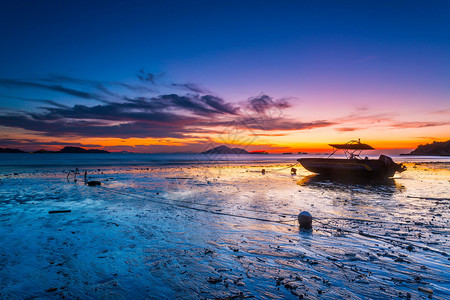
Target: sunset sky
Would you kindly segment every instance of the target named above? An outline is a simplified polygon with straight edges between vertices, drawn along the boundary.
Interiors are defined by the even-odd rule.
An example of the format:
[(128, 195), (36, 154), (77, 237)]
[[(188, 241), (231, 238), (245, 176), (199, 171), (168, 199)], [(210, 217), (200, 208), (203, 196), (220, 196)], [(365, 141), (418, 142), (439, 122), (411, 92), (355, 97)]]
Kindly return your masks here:
[(3, 1), (0, 7), (0, 146), (26, 150), (59, 149), (67, 145), (106, 149), (110, 151), (159, 152), (197, 152), (223, 144), (253, 150), (266, 150), (270, 152), (324, 151), (329, 143), (342, 143), (359, 138), (377, 148), (399, 154), (427, 142), (448, 140), (450, 136), (450, 1), (38, 1), (25, 1)]

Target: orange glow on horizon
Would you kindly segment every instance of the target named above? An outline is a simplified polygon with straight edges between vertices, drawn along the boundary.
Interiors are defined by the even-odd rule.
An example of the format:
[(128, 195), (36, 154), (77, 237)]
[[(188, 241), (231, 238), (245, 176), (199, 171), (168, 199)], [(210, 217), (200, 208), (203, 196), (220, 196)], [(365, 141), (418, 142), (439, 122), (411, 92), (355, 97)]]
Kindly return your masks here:
[[(205, 134), (194, 137), (176, 138), (59, 138), (50, 138), (46, 136), (40, 136), (25, 130), (10, 135), (5, 129), (3, 139), (6, 140), (11, 139), (11, 144), (0, 147), (16, 148), (26, 151), (35, 151), (41, 149), (57, 151), (66, 146), (74, 146), (90, 149), (94, 148), (107, 150), (111, 152), (127, 151), (132, 152), (156, 153), (185, 152), (198, 153), (204, 151), (208, 148), (224, 145), (245, 149), (250, 152), (255, 151), (266, 151), (270, 153), (285, 153), (289, 152), (296, 153), (300, 152), (313, 153), (330, 153), (333, 149), (327, 144), (334, 143), (345, 143), (351, 140), (361, 137), (361, 142), (369, 144), (377, 150), (373, 152), (368, 150), (368, 154), (385, 151), (390, 152), (407, 153), (420, 145), (430, 143), (434, 141), (446, 141), (445, 134), (434, 132), (436, 137), (427, 137), (405, 138), (413, 135), (409, 133), (399, 137), (399, 133), (393, 130), (391, 135), (381, 132), (373, 131), (369, 133), (351, 132), (342, 134), (334, 132), (333, 129), (322, 128), (313, 130), (293, 131), (278, 131), (270, 135), (263, 131), (257, 132), (245, 132), (235, 136), (225, 132), (221, 134), (213, 133), (209, 136)], [(28, 141), (34, 142), (15, 143), (14, 141)], [(445, 132), (446, 125), (440, 131)]]

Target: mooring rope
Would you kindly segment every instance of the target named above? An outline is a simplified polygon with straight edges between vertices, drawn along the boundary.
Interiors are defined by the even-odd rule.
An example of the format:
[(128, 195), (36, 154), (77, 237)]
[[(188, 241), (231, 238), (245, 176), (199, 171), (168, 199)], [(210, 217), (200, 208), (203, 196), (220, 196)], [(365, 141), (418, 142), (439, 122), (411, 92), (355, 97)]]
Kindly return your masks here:
[[(291, 216), (296, 217), (297, 215), (296, 214), (288, 213), (277, 212), (264, 210), (248, 209), (238, 208), (234, 208), (234, 209), (248, 212), (263, 213), (276, 215), (283, 216)], [(217, 204), (201, 203), (184, 200), (174, 199), (168, 199), (171, 201), (176, 202), (185, 203), (202, 206), (215, 207), (223, 208), (223, 206)], [(150, 190), (140, 185), (136, 186), (143, 190), (149, 191)], [(166, 198), (159, 197), (159, 199), (164, 199)], [(147, 195), (150, 196), (154, 196), (152, 195)]]
[[(378, 220), (362, 219), (357, 218), (339, 217), (314, 217), (314, 219), (327, 220), (339, 220), (350, 221), (363, 222), (378, 223), (409, 226), (413, 224), (402, 222), (395, 222)], [(241, 208), (234, 208), (234, 209), (246, 212), (263, 213), (276, 215), (280, 216), (293, 217), (297, 218), (298, 214), (286, 213), (263, 210), (250, 209), (246, 208), (245, 209)], [(223, 206), (216, 204), (200, 203), (184, 200), (174, 199), (170, 199), (170, 201), (182, 203), (186, 203), (195, 205), (213, 207), (223, 208)], [(150, 190), (144, 187), (145, 186), (138, 185), (138, 187), (143, 190), (149, 191)], [(164, 199), (166, 198), (159, 197), (159, 199)], [(153, 196), (152, 194), (147, 196)]]
[[(259, 221), (275, 223), (290, 226), (294, 226), (296, 225), (286, 224), (287, 220), (273, 220), (255, 217), (240, 215), (229, 213), (209, 210), (207, 209), (198, 208), (186, 205), (164, 202), (166, 201), (158, 201), (139, 194), (130, 193), (126, 193), (118, 191), (113, 190), (105, 187), (100, 188), (107, 189), (114, 193), (120, 194), (129, 197), (137, 197), (145, 200), (151, 202), (163, 205), (178, 207), (198, 211), (205, 212), (218, 215), (222, 215), (240, 218), (255, 220)], [(168, 201), (173, 201), (172, 199)], [(161, 199), (163, 198), (158, 198)]]

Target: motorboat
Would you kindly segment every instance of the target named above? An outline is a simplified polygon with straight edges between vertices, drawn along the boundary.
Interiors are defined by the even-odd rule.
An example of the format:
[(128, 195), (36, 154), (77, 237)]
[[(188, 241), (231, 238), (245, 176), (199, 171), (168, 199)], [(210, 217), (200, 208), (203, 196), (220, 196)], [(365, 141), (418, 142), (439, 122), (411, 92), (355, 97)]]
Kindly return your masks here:
[[(376, 178), (387, 178), (392, 177), (397, 172), (402, 172), (407, 169), (404, 165), (395, 163), (390, 156), (382, 155), (377, 159), (370, 159), (367, 157), (363, 158), (359, 155), (365, 150), (376, 150), (368, 144), (361, 143), (359, 139), (357, 140), (353, 140), (344, 144), (328, 144), (333, 148), (333, 152), (326, 158), (303, 158), (297, 159), (302, 166), (309, 171), (324, 175), (336, 177), (352, 177), (356, 176)], [(343, 150), (347, 159), (330, 158), (339, 150)]]

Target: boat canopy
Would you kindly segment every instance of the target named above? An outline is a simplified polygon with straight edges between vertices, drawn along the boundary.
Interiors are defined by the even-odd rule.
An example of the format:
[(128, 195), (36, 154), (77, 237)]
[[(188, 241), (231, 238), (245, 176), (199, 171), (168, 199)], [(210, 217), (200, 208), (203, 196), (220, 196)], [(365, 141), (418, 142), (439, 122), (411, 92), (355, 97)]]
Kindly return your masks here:
[(328, 144), (334, 148), (342, 150), (344, 149), (355, 150), (375, 150), (374, 148), (367, 144), (359, 143), (348, 143), (344, 144)]
[(358, 159), (360, 154), (364, 150), (375, 150), (374, 148), (367, 144), (361, 143), (359, 138), (358, 140), (352, 140), (344, 144), (328, 144), (334, 148), (333, 152), (328, 156), (328, 158), (330, 157), (339, 150), (343, 150), (347, 158), (354, 159)]

